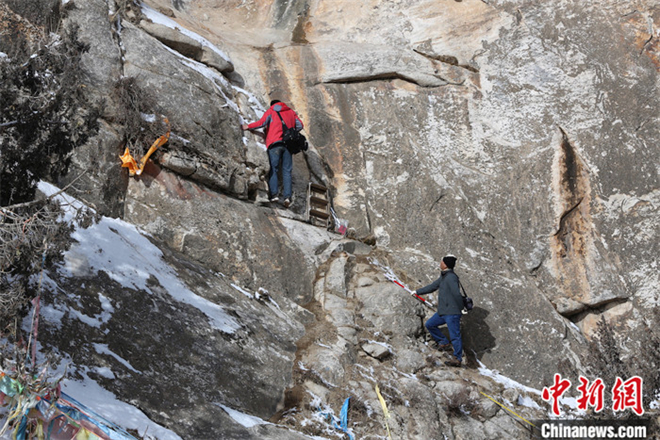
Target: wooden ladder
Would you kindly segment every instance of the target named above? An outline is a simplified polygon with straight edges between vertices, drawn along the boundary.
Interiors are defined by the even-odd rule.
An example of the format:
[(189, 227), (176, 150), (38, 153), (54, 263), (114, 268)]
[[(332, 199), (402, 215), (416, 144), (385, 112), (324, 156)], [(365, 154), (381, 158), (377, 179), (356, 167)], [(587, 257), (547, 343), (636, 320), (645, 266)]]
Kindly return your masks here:
[(332, 221), (330, 209), (330, 202), (328, 189), (322, 185), (310, 182), (308, 186), (307, 196), (308, 218), (309, 223), (315, 226), (322, 226), (329, 229), (332, 225)]

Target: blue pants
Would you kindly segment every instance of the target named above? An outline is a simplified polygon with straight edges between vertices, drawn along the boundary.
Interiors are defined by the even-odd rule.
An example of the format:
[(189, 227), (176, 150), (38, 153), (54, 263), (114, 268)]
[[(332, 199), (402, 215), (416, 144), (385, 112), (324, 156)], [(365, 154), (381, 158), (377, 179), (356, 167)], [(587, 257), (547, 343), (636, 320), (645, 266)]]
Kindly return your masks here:
[(450, 342), (438, 327), (446, 323), (449, 333), (454, 351), (454, 355), (460, 362), (462, 359), (463, 350), (460, 326), (461, 315), (445, 315), (439, 316), (436, 312), (425, 324), (425, 326), (433, 338), (438, 344), (443, 345), (450, 343)]
[(291, 154), (286, 147), (281, 144), (278, 145), (272, 145), (268, 149), (268, 153), (270, 165), (269, 178), (268, 176), (269, 194), (271, 198), (276, 196), (279, 190), (278, 177), (278, 173), (281, 166), (282, 169), (283, 191), (283, 199), (291, 198), (292, 194), (292, 175), (293, 159)]

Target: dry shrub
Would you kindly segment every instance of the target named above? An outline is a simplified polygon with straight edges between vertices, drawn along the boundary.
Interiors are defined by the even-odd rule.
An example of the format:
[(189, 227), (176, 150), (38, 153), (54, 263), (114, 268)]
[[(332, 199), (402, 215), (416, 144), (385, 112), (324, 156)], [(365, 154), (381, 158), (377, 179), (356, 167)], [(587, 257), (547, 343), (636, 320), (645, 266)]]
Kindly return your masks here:
[(117, 114), (114, 121), (124, 128), (124, 143), (130, 150), (132, 155), (137, 159), (143, 156), (155, 140), (165, 133), (162, 116), (158, 110), (155, 97), (139, 85), (135, 77), (124, 77), (115, 82), (114, 93), (114, 99), (117, 104)]
[(55, 259), (59, 258), (61, 252), (67, 248), (70, 242), (71, 226), (58, 220), (61, 214), (59, 206), (46, 200), (19, 206), (0, 208), (0, 329), (8, 329), (21, 317), (25, 315), (30, 300), (39, 295), (39, 287), (41, 271)]
[[(604, 383), (611, 388), (615, 383), (618, 376), (624, 381), (635, 375), (643, 377), (643, 404), (647, 405), (655, 399), (660, 389), (660, 344), (660, 337), (655, 329), (660, 321), (660, 312), (656, 309), (648, 320), (644, 321), (641, 332), (640, 349), (626, 361), (623, 360), (620, 346), (616, 339), (614, 332), (610, 324), (603, 317), (598, 323), (596, 336), (590, 344), (589, 349), (591, 359), (590, 374), (603, 379)], [(610, 408), (605, 407), (606, 416), (627, 417), (629, 412), (613, 414)], [(628, 367), (634, 365), (634, 370)]]
[(660, 393), (660, 334), (657, 330), (657, 327), (660, 322), (660, 309), (654, 309), (650, 320), (644, 322), (644, 330), (640, 342), (641, 348), (636, 356), (634, 356), (634, 364), (639, 366), (644, 382), (644, 402), (648, 403), (656, 399)]
[(596, 336), (590, 344), (590, 350), (593, 361), (591, 364), (595, 374), (602, 378), (605, 383), (614, 383), (617, 377), (626, 378), (629, 374), (627, 365), (623, 362), (620, 349), (610, 325), (602, 316), (598, 323), (596, 332)]
[(36, 285), (41, 268), (59, 255), (69, 242), (70, 226), (57, 221), (61, 213), (58, 206), (47, 201), (34, 201), (39, 180), (54, 180), (67, 173), (72, 151), (83, 144), (98, 130), (98, 108), (88, 102), (80, 80), (81, 58), (89, 48), (78, 40), (77, 28), (71, 27), (60, 36), (53, 33), (39, 41), (28, 41), (25, 34), (16, 34), (7, 57), (0, 59), (0, 101), (2, 108), (0, 115), (0, 330), (4, 330), (24, 314), (28, 302), (38, 294)]
[(37, 182), (42, 179), (55, 181), (68, 171), (71, 153), (75, 148), (85, 143), (89, 137), (97, 131), (98, 108), (90, 104), (85, 95), (80, 81), (81, 57), (89, 48), (77, 40), (77, 28), (73, 27), (60, 36), (52, 34), (37, 45), (38, 49), (33, 54), (29, 48), (33, 46), (24, 41), (15, 42), (10, 59), (0, 60), (0, 101), (2, 108), (0, 115), (0, 207), (30, 201), (34, 198)]

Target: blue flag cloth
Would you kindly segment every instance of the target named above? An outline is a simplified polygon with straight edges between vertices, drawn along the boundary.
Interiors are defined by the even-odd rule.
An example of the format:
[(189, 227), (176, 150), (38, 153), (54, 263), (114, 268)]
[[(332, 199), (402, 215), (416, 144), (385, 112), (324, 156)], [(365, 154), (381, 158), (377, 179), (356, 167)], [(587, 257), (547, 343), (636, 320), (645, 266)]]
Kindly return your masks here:
[(340, 414), (340, 422), (341, 430), (345, 432), (349, 437), (350, 440), (353, 440), (354, 438), (352, 434), (348, 432), (347, 423), (347, 418), (349, 406), (350, 397), (348, 397), (345, 401), (342, 407)]
[(348, 435), (350, 440), (354, 440), (354, 436), (348, 431), (347, 423), (347, 419), (350, 397), (348, 397), (345, 401), (340, 412), (340, 425), (337, 425), (336, 421), (336, 416), (328, 412), (324, 412), (321, 408), (318, 408), (319, 413), (327, 419), (329, 419), (333, 428), (338, 429), (344, 432)]
[(347, 429), (347, 416), (350, 398), (349, 396), (345, 401), (342, 407), (340, 414), (340, 418), (341, 422), (340, 423), (341, 428), (345, 433)]

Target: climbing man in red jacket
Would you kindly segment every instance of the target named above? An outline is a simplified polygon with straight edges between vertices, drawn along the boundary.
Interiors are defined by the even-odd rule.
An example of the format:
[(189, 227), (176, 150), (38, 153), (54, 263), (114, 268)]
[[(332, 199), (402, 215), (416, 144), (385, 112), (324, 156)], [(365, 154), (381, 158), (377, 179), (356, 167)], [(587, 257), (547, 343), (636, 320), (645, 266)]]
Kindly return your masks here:
[(248, 125), (241, 125), (242, 130), (253, 130), (265, 127), (266, 145), (269, 158), (270, 168), (268, 179), (269, 193), (269, 201), (274, 203), (279, 201), (278, 172), (282, 167), (283, 193), (283, 205), (288, 208), (292, 201), (292, 174), (293, 160), (292, 155), (282, 142), (283, 134), (282, 120), (289, 128), (294, 127), (301, 131), (304, 125), (296, 113), (284, 103), (278, 100), (274, 100), (270, 102), (270, 107), (264, 114), (261, 119)]

